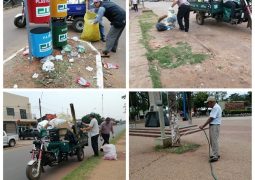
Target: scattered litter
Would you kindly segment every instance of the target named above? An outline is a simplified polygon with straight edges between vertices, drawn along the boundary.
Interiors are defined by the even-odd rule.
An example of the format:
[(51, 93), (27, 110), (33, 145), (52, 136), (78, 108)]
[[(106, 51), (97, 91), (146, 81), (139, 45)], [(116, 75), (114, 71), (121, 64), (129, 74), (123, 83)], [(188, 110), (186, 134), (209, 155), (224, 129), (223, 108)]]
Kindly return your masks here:
[(56, 55), (55, 57), (56, 61), (63, 61), (63, 56), (61, 55)]
[(85, 53), (85, 47), (81, 45), (79, 45), (75, 47), (77, 48), (79, 53)]
[(46, 61), (50, 61), (55, 60), (55, 57), (52, 55), (48, 55), (50, 56), (47, 56), (41, 59), (40, 61), (41, 63), (45, 63)]
[(87, 70), (91, 72), (93, 71), (93, 68), (89, 66), (87, 66), (86, 69)]
[(80, 39), (76, 36), (75, 36), (71, 38), (72, 40), (77, 41)]
[(97, 77), (95, 76), (93, 76), (93, 79), (97, 79)]
[(117, 69), (120, 67), (116, 64), (108, 63), (103, 63), (104, 67), (104, 68), (109, 69)]
[(65, 54), (65, 50), (61, 50), (61, 54)]
[(78, 77), (76, 80), (77, 83), (85, 87), (89, 87), (91, 84), (83, 78), (82, 77)]
[(54, 65), (54, 63), (50, 61), (47, 61), (43, 64), (42, 69), (42, 70), (47, 72), (54, 71), (55, 70)]
[(74, 61), (74, 59), (72, 58), (68, 60), (70, 61), (68, 62), (73, 63)]
[(80, 58), (80, 54), (79, 53), (77, 57)]
[(23, 56), (25, 56), (29, 54), (29, 47), (25, 47), (23, 53), (22, 52)]
[(76, 57), (78, 54), (79, 53), (75, 51), (71, 51), (71, 55), (72, 57)]
[(63, 49), (65, 52), (71, 52), (72, 50), (72, 46), (68, 44), (64, 46)]
[(16, 84), (14, 84), (13, 88), (18, 88), (18, 85)]
[(33, 79), (37, 79), (39, 75), (40, 74), (34, 73), (32, 77)]

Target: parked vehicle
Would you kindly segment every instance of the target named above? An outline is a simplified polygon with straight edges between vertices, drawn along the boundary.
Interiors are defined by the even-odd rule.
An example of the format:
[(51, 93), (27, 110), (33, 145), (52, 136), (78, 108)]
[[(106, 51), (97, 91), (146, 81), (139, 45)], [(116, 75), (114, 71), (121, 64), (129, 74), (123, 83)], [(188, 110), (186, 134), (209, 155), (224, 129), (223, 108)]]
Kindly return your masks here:
[(18, 134), (7, 134), (4, 130), (3, 132), (3, 146), (7, 146), (14, 147), (16, 144), (17, 139), (18, 141)]
[(82, 124), (77, 124), (74, 113), (74, 108), (73, 110), (71, 106), (71, 109), (74, 121), (75, 122), (71, 131), (69, 128), (60, 128), (46, 129), (42, 128), (40, 131), (39, 139), (32, 142), (34, 146), (30, 153), (32, 154), (31, 159), (27, 165), (26, 171), (26, 175), (29, 180), (38, 180), (42, 172), (44, 172), (44, 166), (51, 166), (49, 167), (55, 166), (64, 161), (67, 161), (69, 156), (77, 156), (78, 161), (82, 161), (84, 158), (84, 147), (88, 145), (88, 136), (87, 132), (80, 131)]
[(77, 32), (82, 32), (84, 27), (84, 18), (86, 11), (86, 7), (85, 0), (69, 0), (67, 6), (67, 22), (68, 20), (71, 24), (72, 22), (72, 28)]
[(223, 1), (200, 0), (188, 0), (190, 1), (191, 11), (195, 11), (193, 12), (196, 13), (196, 20), (199, 25), (203, 25), (204, 23), (204, 19), (209, 18), (215, 18), (217, 22), (224, 22), (234, 24), (240, 24), (246, 22), (247, 22), (247, 27), (252, 28), (252, 21), (251, 16), (252, 16), (251, 12), (252, 12), (251, 0), (241, 0), (240, 2), (240, 6), (239, 8), (235, 8), (234, 15), (234, 20), (230, 18), (231, 10), (231, 9), (224, 6)]
[[(66, 18), (67, 22), (71, 23), (72, 24), (72, 28), (77, 32), (81, 32), (83, 31), (84, 23), (84, 16), (86, 12), (86, 7), (85, 0), (69, 0), (67, 6), (67, 16)], [(25, 9), (24, 3), (22, 0), (22, 12), (16, 15), (14, 19), (14, 25), (19, 28), (23, 28), (26, 26)]]
[(26, 138), (33, 138), (34, 139), (38, 137), (39, 135), (39, 133), (37, 129), (35, 128), (31, 129), (27, 129), (21, 132), (19, 136), (19, 138), (24, 140)]

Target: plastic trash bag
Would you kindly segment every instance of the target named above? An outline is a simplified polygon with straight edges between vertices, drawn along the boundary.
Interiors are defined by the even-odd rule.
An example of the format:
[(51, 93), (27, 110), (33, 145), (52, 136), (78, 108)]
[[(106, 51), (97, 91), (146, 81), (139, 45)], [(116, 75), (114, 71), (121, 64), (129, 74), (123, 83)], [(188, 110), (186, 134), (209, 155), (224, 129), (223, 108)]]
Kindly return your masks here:
[(99, 41), (100, 39), (99, 23), (94, 24), (90, 23), (96, 18), (97, 14), (93, 12), (87, 11), (84, 17), (84, 28), (80, 38), (86, 41), (94, 42), (95, 41)]
[(104, 159), (107, 160), (117, 160), (117, 154), (115, 145), (111, 144), (106, 144), (100, 148), (104, 149), (103, 150), (104, 154)]
[(56, 128), (60, 128), (62, 126), (66, 124), (68, 124), (68, 122), (66, 120), (62, 119), (54, 118), (56, 119), (53, 119), (49, 121), (49, 125), (50, 125)]
[(39, 131), (40, 133), (41, 129), (45, 129), (47, 126), (49, 122), (47, 121), (49, 120), (44, 120), (40, 122), (39, 122), (37, 126), (38, 131)]
[(43, 71), (47, 72), (54, 71), (55, 70), (54, 65), (55, 64), (50, 61), (47, 61), (43, 64), (42, 69)]

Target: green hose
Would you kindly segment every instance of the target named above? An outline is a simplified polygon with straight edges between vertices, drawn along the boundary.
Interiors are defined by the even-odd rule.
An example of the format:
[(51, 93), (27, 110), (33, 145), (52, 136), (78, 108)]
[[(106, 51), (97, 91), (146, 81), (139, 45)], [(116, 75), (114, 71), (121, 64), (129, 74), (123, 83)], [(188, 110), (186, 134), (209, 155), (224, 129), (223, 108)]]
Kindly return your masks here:
[[(211, 174), (213, 176), (214, 180), (218, 180), (217, 176), (214, 174), (213, 165), (212, 167), (212, 162), (210, 162)], [(204, 129), (202, 129), (207, 139), (209, 147), (209, 159), (210, 157), (210, 153), (211, 155), (210, 148), (211, 150), (210, 143), (210, 142), (208, 137)]]

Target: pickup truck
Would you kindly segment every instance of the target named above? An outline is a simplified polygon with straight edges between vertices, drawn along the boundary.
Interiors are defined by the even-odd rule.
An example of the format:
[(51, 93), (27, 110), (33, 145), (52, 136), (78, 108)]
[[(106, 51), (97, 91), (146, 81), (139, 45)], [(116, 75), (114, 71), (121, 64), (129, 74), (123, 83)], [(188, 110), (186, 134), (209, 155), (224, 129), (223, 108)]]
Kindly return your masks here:
[(17, 139), (18, 141), (18, 134), (7, 134), (4, 130), (3, 132), (3, 146), (7, 146), (14, 147), (16, 144)]
[(21, 132), (19, 136), (19, 138), (24, 140), (26, 138), (31, 138), (35, 139), (38, 138), (39, 134), (38, 130), (35, 128), (31, 128), (33, 129), (27, 129)]

